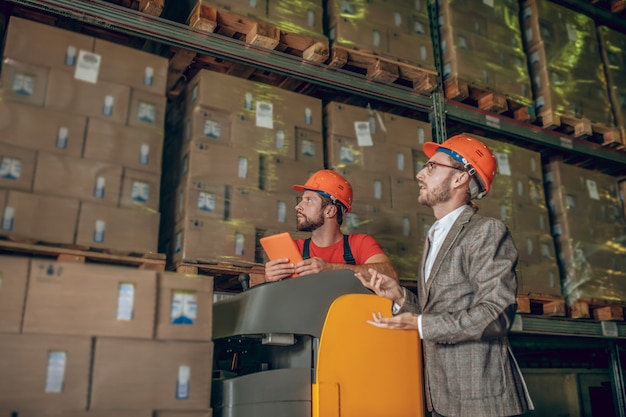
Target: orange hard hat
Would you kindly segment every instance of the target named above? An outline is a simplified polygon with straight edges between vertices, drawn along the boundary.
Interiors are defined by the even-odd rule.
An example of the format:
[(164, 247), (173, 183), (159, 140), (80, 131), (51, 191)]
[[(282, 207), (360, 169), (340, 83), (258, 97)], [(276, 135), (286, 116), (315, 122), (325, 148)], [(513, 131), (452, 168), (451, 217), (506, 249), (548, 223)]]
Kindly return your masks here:
[(443, 152), (447, 154), (457, 161), (463, 164), (465, 168), (472, 177), (476, 179), (481, 190), (474, 198), (481, 198), (488, 193), (497, 170), (497, 162), (494, 155), (487, 146), (477, 139), (467, 134), (460, 134), (452, 137), (440, 144), (432, 142), (428, 142), (423, 145), (423, 152), (429, 158), (437, 152)]
[(318, 192), (342, 203), (346, 208), (348, 213), (350, 212), (353, 195), (352, 187), (346, 179), (336, 172), (331, 170), (321, 170), (316, 172), (306, 181), (304, 185), (293, 185), (293, 189), (297, 191), (302, 192), (306, 190)]

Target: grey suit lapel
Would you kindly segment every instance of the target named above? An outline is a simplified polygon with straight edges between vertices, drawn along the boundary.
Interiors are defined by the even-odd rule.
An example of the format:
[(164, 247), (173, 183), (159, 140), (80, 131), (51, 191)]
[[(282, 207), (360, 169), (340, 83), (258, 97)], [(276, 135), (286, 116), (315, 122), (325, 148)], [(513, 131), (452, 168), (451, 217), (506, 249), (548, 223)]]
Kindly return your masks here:
[(428, 292), (434, 280), (436, 280), (438, 272), (445, 257), (454, 243), (466, 223), (468, 223), (474, 213), (474, 209), (467, 205), (466, 207), (459, 216), (449, 231), (436, 257), (430, 273), (428, 281), (426, 281), (425, 285), (426, 295)]

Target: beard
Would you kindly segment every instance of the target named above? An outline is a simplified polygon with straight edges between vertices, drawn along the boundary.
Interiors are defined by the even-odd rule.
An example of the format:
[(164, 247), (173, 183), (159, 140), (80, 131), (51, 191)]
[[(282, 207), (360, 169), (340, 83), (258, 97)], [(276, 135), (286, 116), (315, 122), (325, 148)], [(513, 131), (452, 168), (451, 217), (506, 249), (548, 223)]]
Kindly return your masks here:
[(321, 213), (316, 219), (310, 219), (304, 215), (303, 216), (304, 218), (301, 222), (299, 218), (297, 220), (297, 230), (304, 232), (311, 232), (319, 228), (324, 225), (324, 218)]
[(431, 189), (428, 188), (420, 189), (420, 192), (418, 196), (418, 202), (423, 205), (427, 206), (431, 208), (440, 203), (444, 203), (450, 200), (452, 194), (451, 192), (451, 188), (447, 180), (441, 183), (438, 187)]

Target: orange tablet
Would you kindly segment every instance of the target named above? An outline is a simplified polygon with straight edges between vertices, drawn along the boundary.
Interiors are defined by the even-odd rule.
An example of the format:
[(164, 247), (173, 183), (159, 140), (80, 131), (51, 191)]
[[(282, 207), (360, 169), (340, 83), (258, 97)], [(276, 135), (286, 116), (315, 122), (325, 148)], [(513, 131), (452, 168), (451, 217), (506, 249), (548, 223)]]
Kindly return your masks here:
[[(288, 258), (290, 263), (296, 264), (302, 261), (302, 256), (290, 234), (287, 232), (277, 234), (264, 237), (260, 239), (260, 243), (265, 251), (269, 259), (273, 260), (281, 258)], [(294, 274), (293, 276), (298, 276)]]

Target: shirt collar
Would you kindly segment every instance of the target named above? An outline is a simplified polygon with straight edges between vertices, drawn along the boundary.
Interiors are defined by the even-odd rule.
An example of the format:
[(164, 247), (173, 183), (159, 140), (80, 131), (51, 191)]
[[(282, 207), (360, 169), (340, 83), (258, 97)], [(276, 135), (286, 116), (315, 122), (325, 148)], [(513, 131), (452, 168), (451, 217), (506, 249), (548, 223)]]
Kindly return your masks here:
[(465, 208), (464, 204), (441, 218), (436, 222), (438, 234), (439, 234), (439, 231), (444, 231), (446, 235)]

